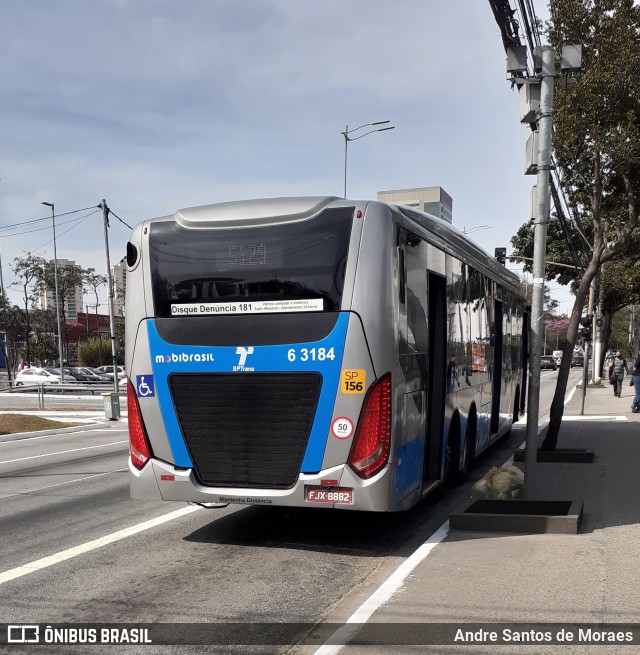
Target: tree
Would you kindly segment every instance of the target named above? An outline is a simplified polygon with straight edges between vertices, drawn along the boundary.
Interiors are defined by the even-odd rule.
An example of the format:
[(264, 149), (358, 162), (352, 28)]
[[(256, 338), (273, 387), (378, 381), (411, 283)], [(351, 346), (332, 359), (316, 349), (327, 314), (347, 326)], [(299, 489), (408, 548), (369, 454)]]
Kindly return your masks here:
[[(564, 408), (564, 400), (570, 368), (570, 356), (576, 341), (579, 321), (592, 281), (602, 266), (625, 253), (638, 222), (637, 199), (640, 191), (640, 8), (634, 5), (634, 0), (551, 0), (551, 19), (548, 25), (549, 41), (558, 54), (565, 44), (583, 44), (583, 71), (578, 73), (576, 84), (556, 84), (554, 120), (554, 149), (557, 161), (563, 171), (563, 181), (577, 224), (567, 231), (574, 249), (580, 249), (584, 258), (584, 270), (575, 285), (576, 299), (572, 310), (555, 393), (550, 410), (550, 422), (542, 449), (555, 450)], [(584, 248), (584, 238), (589, 242), (589, 249)]]
[(33, 285), (39, 278), (39, 272), (44, 259), (29, 253), (25, 253), (24, 257), (12, 259), (11, 268), (14, 274), (21, 279), (19, 283), (23, 290), (24, 298), (25, 338), (26, 362), (29, 367), (31, 364), (30, 336), (31, 328), (31, 323), (29, 310), (30, 306), (34, 302), (33, 293)]
[(9, 383), (12, 379), (12, 372), (16, 370), (19, 351), (17, 344), (26, 338), (27, 331), (24, 311), (20, 308), (9, 303), (3, 293), (0, 297), (0, 332), (4, 333), (0, 346), (3, 352), (6, 364)]
[[(83, 288), (87, 293), (92, 292), (95, 296), (95, 321), (96, 329), (98, 329), (98, 316), (99, 298), (98, 291), (99, 287), (107, 284), (107, 276), (96, 273), (95, 268), (90, 268), (86, 269), (82, 269), (82, 276)], [(102, 339), (98, 339), (99, 353), (99, 362), (98, 366), (102, 364)], [(89, 320), (87, 314), (87, 325)]]
[[(550, 333), (552, 337), (555, 336), (555, 348), (552, 347), (552, 350), (557, 350), (560, 342), (562, 342), (564, 347), (565, 338), (563, 333), (565, 333), (570, 321), (568, 318), (563, 316), (564, 317), (554, 317), (548, 320), (547, 321), (545, 327), (545, 340), (548, 333)], [(563, 335), (562, 340), (560, 337), (561, 333)]]
[(48, 361), (56, 360), (59, 358), (58, 345), (55, 334), (56, 328), (57, 318), (55, 310), (49, 309), (45, 310), (39, 309), (32, 310), (31, 327), (31, 350), (33, 359), (39, 364), (43, 365)]
[(78, 359), (81, 366), (86, 366), (97, 367), (102, 365), (102, 352), (110, 352), (111, 346), (111, 341), (110, 337), (104, 336), (93, 337), (80, 344), (78, 350)]
[[(75, 265), (59, 265), (57, 272), (57, 295), (56, 304), (59, 303), (61, 318), (61, 327), (65, 354), (68, 349), (66, 326), (67, 317), (66, 316), (65, 299), (74, 294), (77, 287), (82, 284), (82, 271), (80, 267)], [(49, 292), (53, 294), (55, 299), (56, 287), (56, 278), (54, 261), (47, 261), (40, 257), (40, 264), (38, 270), (38, 286), (42, 292)]]

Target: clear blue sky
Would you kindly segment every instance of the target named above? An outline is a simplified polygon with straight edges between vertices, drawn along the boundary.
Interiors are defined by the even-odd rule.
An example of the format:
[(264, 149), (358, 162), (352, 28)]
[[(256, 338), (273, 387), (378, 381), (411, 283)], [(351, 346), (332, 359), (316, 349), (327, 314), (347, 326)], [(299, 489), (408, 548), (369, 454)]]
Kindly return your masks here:
[[(43, 0), (4, 3), (0, 35), (0, 57), (3, 85), (0, 107), (0, 226), (46, 217), (50, 211), (41, 201), (55, 202), (57, 214), (98, 204), (102, 198), (130, 225), (184, 207), (247, 198), (300, 195), (343, 194), (343, 128), (389, 118), (396, 129), (349, 144), (349, 198), (375, 198), (378, 190), (440, 185), (453, 197), (453, 223), (466, 228), (487, 224), (493, 228), (474, 232), (474, 238), (491, 253), (496, 246), (510, 246), (509, 239), (528, 217), (533, 177), (523, 176), (526, 128), (518, 123), (518, 96), (506, 80), (504, 51), (488, 0), (322, 0)], [(61, 224), (89, 212), (59, 218), (58, 256), (105, 272), (102, 219), (98, 213), (78, 223)], [(0, 240), (5, 286), (11, 282), (10, 260), (51, 240), (50, 224), (38, 223), (49, 230), (13, 236), (18, 230), (0, 230)], [(112, 264), (123, 256), (129, 230), (114, 220), (110, 234)], [(539, 15), (546, 18), (546, 2), (534, 0)], [(50, 243), (37, 253), (52, 258)], [(562, 300), (570, 295), (551, 291)]]

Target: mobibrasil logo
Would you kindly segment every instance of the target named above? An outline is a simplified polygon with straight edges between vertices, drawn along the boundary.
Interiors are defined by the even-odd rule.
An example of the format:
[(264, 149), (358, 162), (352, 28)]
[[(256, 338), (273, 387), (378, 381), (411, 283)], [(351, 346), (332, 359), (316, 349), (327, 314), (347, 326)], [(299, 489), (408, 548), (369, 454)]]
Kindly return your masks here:
[(254, 351), (254, 347), (250, 346), (247, 347), (238, 347), (236, 350), (236, 354), (240, 355), (239, 361), (238, 365), (233, 367), (232, 371), (253, 371), (256, 370), (252, 367), (245, 367), (248, 355), (252, 355)]
[(166, 363), (178, 363), (201, 362), (214, 362), (214, 356), (210, 353), (173, 353), (169, 355), (155, 355), (155, 363), (159, 364)]

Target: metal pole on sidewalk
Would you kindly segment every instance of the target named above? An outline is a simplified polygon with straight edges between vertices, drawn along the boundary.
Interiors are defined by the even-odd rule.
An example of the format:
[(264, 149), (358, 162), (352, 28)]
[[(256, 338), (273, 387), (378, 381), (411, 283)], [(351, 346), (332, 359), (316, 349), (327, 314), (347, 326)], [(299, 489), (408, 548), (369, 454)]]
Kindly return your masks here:
[[(580, 416), (584, 415), (584, 410), (586, 391), (589, 379), (589, 372), (590, 342), (586, 341), (584, 349), (584, 362), (581, 401)], [(594, 277), (590, 284), (590, 288), (588, 305), (587, 316), (593, 316), (593, 309), (595, 294), (596, 278)], [(594, 334), (592, 328), (592, 339)]]
[(539, 146), (537, 172), (537, 189), (536, 220), (534, 236), (532, 305), (531, 312), (529, 389), (528, 397), (525, 460), (524, 493), (526, 499), (533, 499), (535, 488), (535, 470), (537, 458), (537, 447), (540, 389), (541, 354), (544, 302), (544, 286), (547, 226), (550, 209), (550, 194), (549, 181), (551, 165), (553, 97), (555, 70), (555, 52), (550, 46), (540, 48), (542, 60), (541, 73), (540, 108), (538, 116)]

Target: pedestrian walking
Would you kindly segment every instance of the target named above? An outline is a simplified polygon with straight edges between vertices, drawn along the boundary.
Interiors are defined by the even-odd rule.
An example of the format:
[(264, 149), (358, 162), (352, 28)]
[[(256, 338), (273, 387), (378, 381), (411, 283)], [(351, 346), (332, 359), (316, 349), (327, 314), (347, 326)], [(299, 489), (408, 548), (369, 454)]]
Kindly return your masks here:
[(621, 397), (622, 381), (623, 381), (625, 372), (628, 372), (626, 360), (622, 358), (620, 351), (617, 351), (611, 366), (612, 375), (611, 375), (614, 391), (614, 396)]
[(610, 385), (613, 385), (612, 372), (613, 374), (612, 367), (613, 361), (615, 357), (614, 353), (608, 350), (605, 359), (605, 366), (607, 373), (608, 380)]
[(633, 364), (632, 373), (633, 387), (634, 385), (635, 393), (634, 400), (631, 408), (634, 413), (640, 412), (640, 350)]

